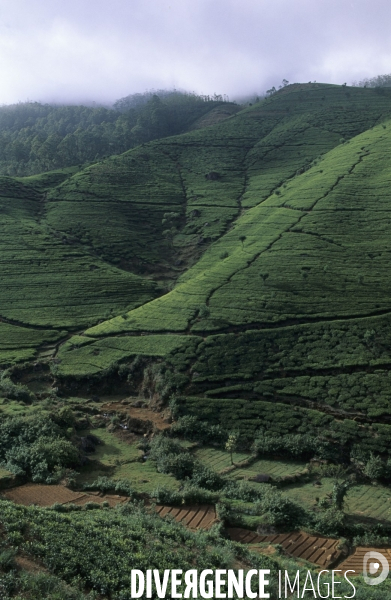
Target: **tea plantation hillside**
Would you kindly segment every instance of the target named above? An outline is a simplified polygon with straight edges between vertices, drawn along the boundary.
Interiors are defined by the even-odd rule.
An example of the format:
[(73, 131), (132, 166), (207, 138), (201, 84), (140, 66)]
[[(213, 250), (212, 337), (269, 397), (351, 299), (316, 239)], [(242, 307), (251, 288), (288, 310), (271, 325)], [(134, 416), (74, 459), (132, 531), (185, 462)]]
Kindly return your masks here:
[(0, 359), (3, 366), (41, 357), (44, 350), (52, 347), (51, 370), (60, 389), (88, 385), (88, 391), (101, 389), (108, 374), (112, 389), (136, 369), (137, 377), (128, 377), (128, 392), (159, 398), (163, 403), (175, 393), (173, 408), (178, 415), (195, 414), (231, 429), (233, 421), (247, 442), (263, 429), (276, 434), (319, 433), (345, 447), (360, 441), (368, 451), (391, 451), (390, 342), (391, 284), (389, 273), (391, 210), (390, 190), (391, 96), (390, 91), (319, 84), (294, 84), (214, 125), (145, 144), (82, 170), (70, 169), (20, 179), (1, 178), (1, 315)]

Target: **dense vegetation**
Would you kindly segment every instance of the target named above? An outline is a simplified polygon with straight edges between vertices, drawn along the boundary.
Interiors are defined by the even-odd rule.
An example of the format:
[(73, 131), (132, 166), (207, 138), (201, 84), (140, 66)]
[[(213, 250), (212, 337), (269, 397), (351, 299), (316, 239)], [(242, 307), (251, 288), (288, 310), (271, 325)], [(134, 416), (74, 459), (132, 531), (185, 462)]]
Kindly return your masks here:
[[(5, 175), (0, 178), (0, 367), (0, 467), (32, 481), (55, 482), (74, 466), (82, 471), (75, 481), (93, 488), (118, 491), (139, 499), (147, 496), (172, 504), (217, 502), (221, 522), (286, 529), (298, 527), (363, 543), (389, 540), (388, 493), (391, 474), (391, 352), (389, 255), (391, 214), (390, 177), (391, 93), (384, 80), (375, 86), (288, 85), (242, 110), (221, 99), (160, 93), (122, 99), (113, 108), (22, 106), (0, 108), (0, 167)], [(137, 556), (139, 568), (163, 565), (158, 550), (164, 539), (170, 548), (163, 560), (222, 566), (235, 558), (249, 565), (253, 560), (215, 533), (195, 535), (146, 513), (133, 502), (124, 509), (112, 510), (18, 508), (2, 501), (0, 509), (7, 533), (4, 552), (15, 546), (40, 559), (53, 574), (71, 585), (69, 597), (78, 598), (78, 588), (126, 599), (129, 557)], [(136, 430), (139, 440), (109, 437), (131, 429), (132, 418), (105, 413), (106, 396), (135, 397), (143, 410), (162, 409), (176, 421), (164, 435), (156, 435), (153, 421)], [(70, 406), (75, 412), (79, 427), (102, 437), (103, 449), (95, 449), (100, 460), (84, 464)], [(27, 584), (10, 567), (8, 575), (11, 595)], [(363, 498), (377, 503), (366, 521), (357, 516)], [(240, 482), (240, 478), (265, 472), (269, 483)], [(149, 556), (140, 540), (149, 535), (156, 543)], [(104, 564), (103, 549), (110, 544), (115, 557)], [(80, 551), (85, 557), (84, 566), (75, 562)], [(125, 541), (119, 536), (124, 527), (130, 532)]]
[[(388, 91), (316, 84), (288, 86), (212, 127), (154, 141), (79, 171), (74, 167), (26, 178), (2, 178), (2, 201), (1, 326), (0, 358), (4, 364), (52, 355), (52, 371), (66, 390), (72, 378), (96, 380), (115, 376), (130, 391), (167, 401), (175, 391), (179, 415), (200, 410), (213, 422), (225, 424), (234, 417), (249, 444), (257, 432), (322, 434), (326, 441), (339, 443), (349, 455), (352, 444), (359, 438), (367, 451), (389, 452), (389, 371), (388, 190), (389, 118), (391, 114), (391, 97)], [(157, 104), (193, 106), (192, 116), (209, 100), (174, 94), (122, 100), (116, 107), (120, 116), (131, 110), (149, 110)], [(80, 331), (66, 340), (67, 332)]]
[[(37, 102), (29, 102), (0, 107), (0, 174), (23, 176), (95, 161), (114, 154), (119, 154), (139, 144), (158, 138), (177, 134), (198, 125), (197, 121), (212, 110), (225, 104), (225, 100), (220, 96), (208, 97), (176, 91), (157, 90), (156, 92), (132, 95), (117, 101), (112, 108), (101, 106), (78, 106), (44, 105)], [(235, 109), (234, 105), (228, 103), (225, 109), (228, 115)]]
[(0, 424), (0, 464), (13, 474), (37, 482), (55, 483), (63, 477), (67, 467), (76, 467), (79, 463), (79, 453), (76, 447), (66, 437), (66, 432), (50, 418), (42, 415), (28, 417), (17, 417), (5, 418)]
[[(198, 569), (254, 568), (270, 570), (270, 585), (268, 589), (273, 600), (278, 597), (277, 569), (287, 570), (293, 578), (299, 567), (306, 577), (308, 568), (277, 554), (271, 557), (249, 552), (247, 549), (224, 538), (217, 526), (208, 532), (193, 533), (173, 521), (156, 516), (134, 503), (113, 510), (92, 506), (82, 510), (78, 506), (70, 507), (65, 513), (55, 506), (51, 510), (16, 506), (8, 502), (0, 502), (0, 522), (4, 531), (0, 554), (0, 582), (2, 598), (25, 598), (44, 600), (73, 600), (107, 598), (126, 600), (131, 598), (130, 572), (133, 567), (144, 571), (151, 569), (192, 569), (196, 563)], [(355, 598), (362, 600), (378, 600), (388, 597), (389, 586), (386, 582), (379, 590), (371, 590), (357, 577), (353, 580), (357, 590)], [(55, 575), (44, 572), (39, 575), (18, 571), (16, 549), (37, 563)], [(345, 581), (337, 588), (340, 593), (351, 594), (352, 589)], [(309, 591), (302, 598), (313, 598), (313, 593)], [(317, 578), (317, 572), (312, 569), (312, 577)], [(323, 581), (331, 581), (325, 573)]]

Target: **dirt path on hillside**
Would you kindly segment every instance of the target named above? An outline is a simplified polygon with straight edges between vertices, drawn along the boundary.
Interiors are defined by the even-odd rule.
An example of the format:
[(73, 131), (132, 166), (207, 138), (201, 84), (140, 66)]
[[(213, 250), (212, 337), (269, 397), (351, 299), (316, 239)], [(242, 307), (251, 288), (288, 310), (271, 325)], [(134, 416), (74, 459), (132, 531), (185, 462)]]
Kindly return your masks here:
[(127, 399), (120, 401), (113, 401), (102, 404), (100, 410), (101, 414), (120, 413), (129, 418), (149, 422), (153, 425), (153, 427), (161, 431), (170, 428), (171, 424), (171, 419), (167, 412), (156, 412), (146, 407), (138, 407), (132, 406), (131, 401), (137, 401), (136, 397), (133, 399)]

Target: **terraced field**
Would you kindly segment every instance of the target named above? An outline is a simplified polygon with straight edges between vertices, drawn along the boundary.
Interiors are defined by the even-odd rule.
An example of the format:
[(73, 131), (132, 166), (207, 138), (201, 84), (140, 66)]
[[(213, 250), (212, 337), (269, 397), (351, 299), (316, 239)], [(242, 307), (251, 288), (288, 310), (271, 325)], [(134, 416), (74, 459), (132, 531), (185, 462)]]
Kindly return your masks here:
[[(262, 459), (254, 461), (250, 454), (235, 452), (233, 454), (234, 470), (228, 475), (235, 479), (247, 479), (260, 474), (266, 474), (272, 477), (282, 477), (296, 474), (302, 471), (305, 467), (305, 463), (295, 462), (296, 461), (272, 460)], [(204, 447), (198, 449), (194, 452), (194, 456), (203, 463), (218, 472), (223, 471), (229, 467), (232, 467), (230, 455), (227, 451), (219, 450), (215, 448), (208, 448)], [(251, 459), (248, 464), (240, 464)]]
[[(352, 555), (351, 555), (344, 561), (338, 567), (343, 571), (353, 571), (352, 575), (359, 575), (363, 573), (364, 556), (367, 552), (372, 551), (378, 552), (384, 555), (390, 563), (391, 557), (391, 550), (387, 548), (358, 547), (357, 547)], [(369, 573), (369, 568), (372, 563), (376, 562), (376, 559), (370, 559), (367, 564), (367, 568)]]
[[(230, 455), (228, 452), (211, 448), (201, 448), (194, 453), (196, 458), (214, 470), (218, 472), (222, 471), (227, 468), (231, 466), (231, 460)], [(235, 464), (245, 460), (249, 457), (249, 454), (233, 452), (233, 460)]]
[[(49, 361), (56, 386), (66, 396), (77, 394), (78, 385), (87, 396), (118, 385), (125, 395), (140, 395), (159, 406), (174, 394), (177, 415), (194, 414), (228, 429), (240, 429), (241, 441), (248, 446), (260, 430), (276, 435), (307, 433), (339, 444), (347, 454), (357, 442), (365, 452), (391, 453), (390, 405), (391, 316), (389, 266), (391, 214), (390, 179), (391, 93), (367, 89), (319, 84), (293, 85), (209, 127), (149, 143), (85, 168), (20, 179), (1, 177), (0, 262), (0, 362), (4, 366), (23, 360)], [(219, 470), (230, 465), (223, 454), (214, 467)], [(271, 471), (272, 465), (264, 463), (253, 468)], [(128, 469), (125, 463), (112, 468)]]
[[(101, 441), (78, 468), (77, 488), (103, 477), (127, 480), (134, 491), (151, 501), (158, 488), (175, 502), (188, 492), (208, 502), (217, 495), (233, 515), (237, 509), (248, 526), (291, 519), (282, 531), (295, 528), (290, 514), (278, 514), (279, 505), (309, 518), (301, 521), (329, 532), (320, 512), (312, 512), (322, 498), (329, 507), (338, 468), (348, 478), (354, 472), (361, 483), (350, 488), (332, 526), (351, 543), (354, 536), (377, 523), (376, 535), (389, 536), (390, 510), (389, 463), (391, 452), (391, 282), (389, 271), (391, 244), (391, 91), (316, 84), (294, 84), (247, 108), (209, 116), (211, 124), (200, 121), (191, 132), (147, 143), (83, 169), (71, 168), (26, 178), (0, 177), (0, 318), (1, 418), (26, 416), (11, 423), (29, 430), (35, 414), (50, 415), (52, 429), (83, 448), (80, 437), (90, 433)], [(268, 544), (280, 544), (288, 556), (326, 568), (335, 565), (360, 570), (364, 547), (344, 562), (339, 541), (298, 532), (266, 535), (231, 527), (230, 537), (261, 551)], [(30, 484), (2, 491), (2, 496), (19, 504), (123, 503), (125, 496)], [(157, 471), (155, 461), (148, 459), (148, 443), (171, 423), (189, 415), (187, 439), (163, 440), (177, 455), (170, 466), (178, 477)], [(194, 529), (210, 527), (217, 519), (214, 507), (203, 505), (157, 506), (156, 510)], [(260, 500), (264, 489), (251, 479), (268, 474), (281, 489)], [(302, 447), (309, 439), (318, 444), (310, 450), (322, 462), (302, 473), (310, 457)], [(230, 432), (240, 434), (233, 461), (224, 446)], [(109, 511), (97, 511), (96, 523), (104, 523)], [(259, 443), (257, 460), (250, 454), (255, 437)], [(195, 490), (196, 476), (208, 489)], [(226, 487), (215, 473), (223, 472), (228, 480)], [(48, 520), (53, 511), (42, 511), (42, 521)], [(215, 474), (191, 461), (193, 456)], [(24, 383), (34, 395), (15, 385)]]
[[(377, 485), (359, 484), (351, 488), (348, 492), (346, 498), (345, 511), (350, 514), (365, 517), (387, 521), (391, 521), (391, 489), (384, 485)], [(297, 483), (289, 485), (284, 488), (284, 492), (288, 494), (291, 499), (296, 501), (305, 507), (309, 509), (313, 508), (316, 504), (316, 499), (323, 497), (331, 493), (334, 481), (333, 478), (325, 477), (321, 479), (321, 485), (314, 485), (314, 482), (308, 483)]]
[(279, 544), (287, 553), (296, 558), (303, 559), (318, 565), (327, 569), (335, 564), (343, 556), (339, 546), (339, 540), (310, 535), (303, 532), (292, 532), (283, 534), (261, 535), (249, 530), (238, 528), (228, 528), (227, 532), (232, 540), (245, 544), (255, 544), (267, 542), (271, 544)]
[(378, 519), (391, 521), (391, 491), (390, 487), (380, 486), (358, 485), (349, 491), (347, 498), (347, 505), (350, 512), (357, 515), (367, 516)]
[(293, 461), (273, 460), (261, 459), (251, 463), (252, 464), (245, 468), (240, 467), (233, 471), (231, 476), (235, 479), (246, 479), (253, 478), (260, 474), (264, 474), (268, 475), (272, 478), (282, 478), (299, 474), (305, 467), (304, 463), (295, 462)]
[[(136, 281), (156, 297), (132, 309), (110, 307), (113, 317), (77, 333), (56, 349), (54, 372), (58, 378), (94, 378), (141, 357), (164, 364), (182, 414), (200, 414), (225, 426), (236, 420), (244, 438), (250, 440), (262, 425), (274, 433), (319, 432), (348, 444), (357, 438), (368, 451), (391, 451), (389, 374), (390, 356), (390, 293), (388, 272), (390, 209), (388, 188), (391, 96), (364, 89), (313, 84), (290, 86), (274, 96), (207, 129), (154, 142), (66, 178), (62, 183), (47, 188), (41, 222), (72, 246)], [(121, 290), (130, 299), (128, 291), (121, 283)]]
[(85, 505), (89, 502), (99, 503), (108, 502), (110, 506), (114, 506), (127, 500), (124, 496), (105, 494), (100, 494), (97, 492), (90, 492), (86, 493), (73, 491), (61, 485), (52, 485), (26, 484), (24, 485), (7, 490), (2, 493), (4, 499), (13, 501), (17, 504), (28, 505), (35, 505), (43, 507), (49, 507), (56, 503), (65, 505), (68, 504)]
[(162, 517), (169, 515), (182, 524), (191, 529), (209, 529), (213, 524), (217, 522), (217, 515), (213, 506), (203, 505), (180, 507), (181, 508), (160, 505), (156, 505), (156, 509), (159, 515)]
[[(123, 495), (92, 492), (73, 491), (61, 485), (26, 484), (3, 492), (2, 493), (3, 498), (23, 505), (35, 505), (43, 507), (49, 507), (56, 503), (65, 505), (69, 504), (84, 505), (89, 502), (100, 503), (107, 502), (111, 507), (123, 503), (130, 499)], [(217, 520), (216, 512), (214, 506), (202, 505), (179, 507), (166, 506), (157, 504), (156, 510), (160, 517), (170, 516), (190, 529), (209, 529)]]

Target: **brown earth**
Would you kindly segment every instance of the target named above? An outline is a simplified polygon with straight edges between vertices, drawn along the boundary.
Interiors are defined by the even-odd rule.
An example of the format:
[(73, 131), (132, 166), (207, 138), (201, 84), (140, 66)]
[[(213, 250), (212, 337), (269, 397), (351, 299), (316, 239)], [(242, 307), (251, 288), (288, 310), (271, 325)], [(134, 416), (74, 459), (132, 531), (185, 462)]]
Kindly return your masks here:
[[(15, 488), (4, 491), (2, 495), (4, 499), (12, 501), (17, 504), (28, 505), (36, 505), (42, 507), (49, 507), (56, 503), (65, 505), (70, 504), (83, 505), (89, 502), (102, 503), (106, 501), (111, 506), (126, 502), (129, 498), (125, 496), (110, 494), (94, 491), (82, 492), (84, 491), (73, 491), (61, 485), (26, 484)], [(170, 515), (178, 522), (182, 523), (187, 527), (191, 529), (208, 529), (218, 520), (214, 506), (208, 505), (174, 507), (162, 505), (156, 505), (156, 512), (162, 517)]]
[(327, 568), (335, 563), (343, 557), (342, 551), (338, 549), (339, 540), (310, 535), (303, 532), (297, 532), (281, 534), (261, 535), (253, 531), (240, 528), (228, 528), (227, 532), (231, 539), (237, 542), (248, 544), (256, 544), (264, 542), (271, 544), (279, 544), (289, 554), (296, 558), (303, 559), (323, 567)]
[[(351, 555), (343, 562), (339, 565), (339, 569), (343, 570), (345, 572), (349, 570), (354, 572), (349, 573), (352, 575), (357, 575), (362, 574), (363, 570), (364, 555), (370, 551), (378, 552), (384, 555), (387, 559), (389, 564), (391, 564), (391, 548), (383, 549), (368, 547), (357, 547), (352, 555)], [(368, 562), (368, 571), (370, 563), (377, 563), (376, 559), (370, 559)]]
[(106, 501), (112, 506), (127, 500), (128, 498), (123, 496), (106, 494), (92, 491), (92, 492), (73, 491), (61, 485), (26, 484), (21, 486), (7, 490), (2, 493), (2, 497), (7, 500), (11, 500), (17, 504), (28, 505), (37, 505), (43, 507), (51, 506), (56, 503), (63, 504), (74, 504), (83, 505), (89, 502), (93, 502), (102, 503)]
[(152, 428), (161, 431), (170, 427), (169, 418), (160, 412), (156, 412), (148, 408), (135, 407), (125, 403), (126, 399), (121, 402), (110, 402), (106, 403), (101, 406), (101, 413), (121, 413), (129, 419), (143, 421), (151, 423)]
[[(70, 504), (83, 505), (89, 502), (102, 503), (106, 501), (111, 506), (126, 502), (129, 498), (125, 496), (110, 494), (94, 491), (82, 492), (84, 491), (73, 491), (61, 485), (26, 484), (15, 488), (4, 491), (2, 495), (4, 499), (12, 501), (17, 504), (28, 505), (35, 505), (43, 507), (49, 507), (56, 503), (65, 505)], [(216, 512), (214, 506), (206, 505), (179, 507), (174, 507), (162, 505), (157, 505), (156, 508), (158, 514), (162, 517), (170, 514), (175, 520), (182, 523), (187, 527), (191, 529), (209, 529), (217, 520)]]
[(209, 529), (218, 520), (214, 506), (210, 505), (189, 506), (183, 507), (173, 507), (161, 505), (157, 505), (156, 509), (160, 517), (163, 517), (170, 514), (177, 522), (180, 522), (187, 527), (194, 530), (197, 529)]
[(24, 556), (15, 556), (15, 562), (19, 568), (31, 573), (36, 573), (47, 572), (44, 566), (28, 557)]

